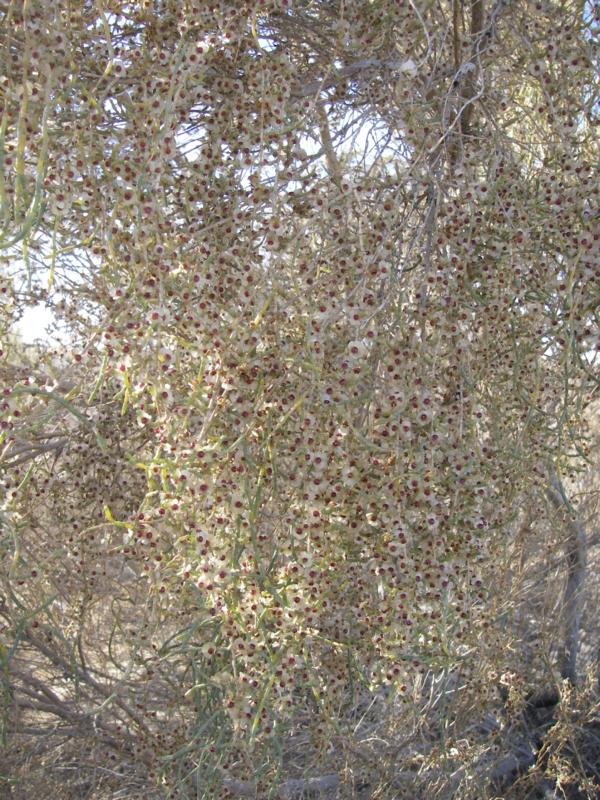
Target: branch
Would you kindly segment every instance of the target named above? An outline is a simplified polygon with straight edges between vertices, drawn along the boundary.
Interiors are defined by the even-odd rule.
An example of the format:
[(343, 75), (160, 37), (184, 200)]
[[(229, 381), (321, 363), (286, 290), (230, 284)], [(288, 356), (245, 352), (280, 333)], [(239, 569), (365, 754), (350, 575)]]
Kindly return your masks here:
[(33, 647), (43, 654), (54, 664), (61, 667), (67, 675), (72, 674), (76, 674), (79, 680), (95, 690), (105, 698), (106, 702), (111, 701), (118, 707), (132, 720), (137, 724), (139, 729), (145, 733), (151, 735), (151, 733), (142, 716), (135, 711), (132, 707), (118, 696), (114, 691), (99, 683), (85, 670), (67, 661), (36, 637), (28, 631), (24, 631), (23, 637), (30, 642)]
[(8, 448), (8, 452), (1, 455), (0, 462), (6, 468), (12, 468), (21, 464), (32, 460), (45, 453), (52, 452), (59, 454), (64, 449), (67, 440), (63, 439), (55, 442), (25, 444), (17, 447)]
[[(464, 103), (460, 113), (460, 125), (463, 135), (467, 135), (470, 130), (470, 123), (474, 107), (473, 101), (477, 92), (476, 84), (473, 74), (469, 72), (466, 79), (463, 84), (462, 97)], [(479, 53), (479, 39), (483, 28), (484, 8), (484, 0), (471, 0), (471, 26), (470, 30), (472, 43), (472, 55), (473, 59), (478, 59)]]
[(319, 126), (323, 148), (326, 159), (330, 178), (341, 192), (341, 169), (333, 144), (327, 114), (323, 104), (318, 103), (316, 110), (319, 121)]
[(552, 472), (550, 476), (551, 487), (546, 490), (547, 496), (557, 511), (567, 511), (566, 522), (567, 534), (566, 551), (567, 571), (568, 577), (563, 596), (563, 617), (565, 625), (565, 635), (561, 660), (561, 676), (570, 680), (574, 686), (576, 682), (576, 668), (582, 607), (582, 592), (586, 570), (586, 555), (587, 545), (585, 531), (566, 495), (564, 488), (556, 474)]
[(288, 780), (279, 787), (279, 798), (282, 800), (292, 800), (292, 798), (306, 797), (319, 794), (324, 791), (336, 789), (340, 783), (340, 777), (336, 774), (329, 774), (317, 778), (292, 780)]
[[(325, 791), (336, 789), (340, 784), (340, 776), (335, 773), (314, 778), (304, 779), (290, 779), (282, 783), (277, 790), (276, 797), (280, 800), (298, 800), (316, 796)], [(230, 793), (242, 797), (256, 797), (256, 784), (252, 781), (243, 781), (232, 778), (223, 778), (223, 785)]]
[(522, 741), (516, 742), (511, 752), (501, 757), (496, 763), (489, 775), (489, 779), (495, 789), (504, 789), (511, 785), (516, 779), (521, 774), (533, 764), (535, 763), (536, 757), (529, 741)]
[(306, 84), (300, 81), (292, 91), (292, 96), (298, 98), (313, 96), (327, 89), (335, 86), (344, 80), (354, 77), (367, 70), (373, 68), (412, 73), (415, 68), (414, 62), (407, 60), (403, 61), (397, 60), (385, 60), (372, 58), (358, 60), (347, 66), (336, 69), (330, 69), (329, 75)]

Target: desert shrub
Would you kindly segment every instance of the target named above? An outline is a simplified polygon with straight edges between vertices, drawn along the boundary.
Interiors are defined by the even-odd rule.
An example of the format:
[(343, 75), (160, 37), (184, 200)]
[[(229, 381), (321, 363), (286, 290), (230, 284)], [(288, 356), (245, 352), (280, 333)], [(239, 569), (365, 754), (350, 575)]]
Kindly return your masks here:
[[(2, 652), (5, 733), (90, 738), (93, 763), (147, 765), (144, 778), (170, 796), (205, 796), (258, 789), (319, 773), (325, 763), (350, 786), (349, 760), (361, 703), (385, 697), (378, 724), (427, 725), (429, 748), (412, 754), (437, 767), (487, 704), (495, 708), (497, 683), (565, 677), (574, 683), (584, 562), (573, 486), (590, 458), (588, 407), (597, 386), (598, 241), (597, 91), (593, 9), (578, 3), (392, 2), (156, 2), (7, 3), (4, 28), (2, 361)], [(52, 310), (57, 338), (29, 349), (12, 334), (26, 308), (42, 301)], [(527, 582), (552, 554), (557, 556), (551, 587), (566, 611), (561, 624)], [(447, 773), (423, 771), (431, 796), (448, 790)], [(478, 744), (453, 747), (456, 763), (478, 764)], [(283, 764), (292, 741), (302, 741), (304, 752), (288, 775)], [(382, 793), (401, 790), (379, 774)]]

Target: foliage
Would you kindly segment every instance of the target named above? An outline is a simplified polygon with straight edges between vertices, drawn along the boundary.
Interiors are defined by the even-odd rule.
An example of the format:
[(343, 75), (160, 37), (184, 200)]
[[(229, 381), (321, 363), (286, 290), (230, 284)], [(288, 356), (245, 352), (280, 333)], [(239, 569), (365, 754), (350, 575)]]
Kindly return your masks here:
[[(94, 756), (147, 764), (168, 795), (216, 797), (223, 773), (275, 785), (281, 781), (288, 736), (308, 733), (305, 773), (318, 766), (335, 736), (351, 742), (356, 710), (365, 694), (386, 689), (410, 715), (433, 675), (466, 682), (471, 704), (504, 671), (520, 669), (513, 618), (519, 582), (513, 560), (524, 530), (553, 521), (556, 509), (544, 494), (553, 474), (566, 505), (565, 483), (589, 456), (584, 412), (597, 386), (598, 254), (597, 63), (592, 10), (578, 2), (494, 3), (290, 0), (70, 3), (10, 0), (3, 10), (2, 332), (2, 603), (6, 733), (58, 726), (59, 736), (87, 735)], [(60, 335), (55, 344), (28, 351), (9, 334), (26, 307), (42, 301), (52, 309)]]

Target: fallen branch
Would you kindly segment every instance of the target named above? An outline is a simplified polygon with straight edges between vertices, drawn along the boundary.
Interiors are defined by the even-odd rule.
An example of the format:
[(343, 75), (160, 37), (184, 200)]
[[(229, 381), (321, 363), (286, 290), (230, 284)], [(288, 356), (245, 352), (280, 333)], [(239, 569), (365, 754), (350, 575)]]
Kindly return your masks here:
[[(280, 800), (298, 800), (318, 796), (321, 792), (337, 789), (341, 782), (338, 774), (334, 773), (318, 777), (305, 779), (290, 779), (284, 782), (278, 787), (276, 797)], [(223, 778), (223, 785), (231, 794), (241, 797), (256, 797), (257, 787), (254, 781), (243, 781), (232, 778)]]
[(536, 761), (536, 756), (529, 741), (523, 740), (524, 741), (515, 742), (512, 751), (499, 758), (489, 774), (489, 779), (492, 786), (496, 789), (506, 789)]

